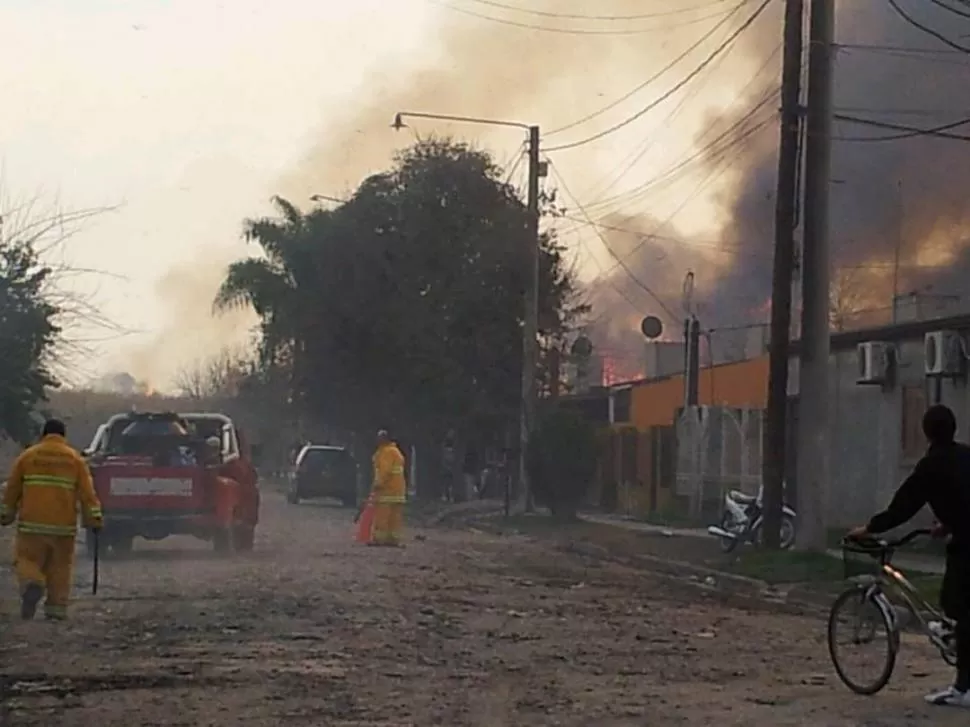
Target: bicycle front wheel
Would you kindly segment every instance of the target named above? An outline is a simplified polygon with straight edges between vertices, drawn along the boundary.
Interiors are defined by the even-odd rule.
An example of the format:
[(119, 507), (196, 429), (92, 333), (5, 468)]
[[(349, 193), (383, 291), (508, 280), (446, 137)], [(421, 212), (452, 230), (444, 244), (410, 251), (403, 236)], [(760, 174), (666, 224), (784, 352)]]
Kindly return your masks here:
[(899, 635), (890, 603), (880, 592), (870, 595), (867, 587), (858, 586), (841, 593), (831, 607), (828, 625), (828, 642), (829, 652), (838, 676), (849, 689), (860, 695), (872, 695), (884, 688), (891, 678), (895, 665), (899, 647)]

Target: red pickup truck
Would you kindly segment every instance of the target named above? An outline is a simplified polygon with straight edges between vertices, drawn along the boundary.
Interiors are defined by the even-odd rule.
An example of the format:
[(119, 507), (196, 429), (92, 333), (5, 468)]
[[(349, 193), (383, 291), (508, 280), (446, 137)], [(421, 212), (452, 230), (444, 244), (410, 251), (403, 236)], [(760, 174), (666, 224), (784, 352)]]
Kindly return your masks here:
[[(105, 514), (105, 524), (101, 536), (102, 546), (119, 555), (131, 552), (135, 536), (157, 541), (172, 535), (188, 534), (211, 542), (217, 552), (247, 551), (253, 549), (260, 504), (257, 476), (244, 436), (226, 415), (218, 413), (131, 412), (115, 415), (101, 426), (91, 445), (84, 453), (88, 460), (96, 489)], [(87, 537), (88, 551), (93, 553), (93, 538)]]

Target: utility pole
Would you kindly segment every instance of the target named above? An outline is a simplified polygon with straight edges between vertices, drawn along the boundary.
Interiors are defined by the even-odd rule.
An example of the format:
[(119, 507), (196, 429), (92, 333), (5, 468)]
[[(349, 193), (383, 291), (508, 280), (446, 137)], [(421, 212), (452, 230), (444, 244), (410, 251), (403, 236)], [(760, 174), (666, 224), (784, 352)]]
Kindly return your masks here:
[(800, 527), (799, 547), (810, 550), (824, 550), (826, 537), (825, 508), (829, 474), (829, 449), (828, 422), (830, 332), (829, 315), (829, 191), (832, 107), (832, 56), (834, 44), (834, 0), (811, 0), (805, 180), (805, 213), (803, 255), (803, 290), (799, 384), (799, 423), (797, 457), (798, 503)]
[(780, 137), (775, 209), (775, 229), (770, 328), (768, 397), (763, 433), (763, 455), (762, 470), (765, 544), (769, 547), (779, 548), (782, 507), (784, 495), (788, 384), (792, 291), (792, 281), (794, 269), (794, 236), (799, 155), (800, 87), (804, 0), (785, 0)]
[(546, 173), (545, 165), (540, 162), (540, 127), (512, 121), (444, 114), (404, 111), (395, 114), (391, 127), (398, 131), (406, 127), (405, 118), (432, 119), (459, 123), (516, 128), (528, 131), (528, 176), (527, 221), (528, 267), (524, 298), (523, 349), (521, 393), (518, 476), (520, 505), (530, 512), (534, 507), (526, 471), (526, 450), (529, 438), (535, 427), (537, 396), (538, 296), (539, 268), (539, 181)]
[(520, 495), (524, 509), (529, 513), (534, 507), (531, 489), (526, 468), (526, 451), (530, 437), (535, 427), (536, 403), (536, 386), (538, 330), (539, 240), (539, 182), (542, 172), (540, 162), (540, 127), (532, 124), (528, 129), (528, 179), (527, 202), (528, 220), (527, 243), (530, 247), (528, 257), (528, 281), (526, 286), (524, 312), (522, 378), (519, 465)]
[(892, 281), (892, 323), (896, 324), (898, 320), (898, 313), (899, 281), (901, 250), (904, 234), (904, 221), (902, 179), (896, 181), (895, 196), (895, 229), (893, 230), (894, 250)]

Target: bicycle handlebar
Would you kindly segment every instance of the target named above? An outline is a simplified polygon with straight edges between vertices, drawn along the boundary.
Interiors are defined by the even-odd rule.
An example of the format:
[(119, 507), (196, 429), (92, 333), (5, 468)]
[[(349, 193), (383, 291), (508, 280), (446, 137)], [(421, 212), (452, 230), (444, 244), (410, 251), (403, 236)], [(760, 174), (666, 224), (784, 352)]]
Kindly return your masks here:
[(897, 539), (889, 541), (871, 536), (865, 536), (861, 538), (850, 538), (847, 536), (842, 539), (842, 546), (855, 546), (861, 549), (875, 551), (882, 551), (893, 550), (907, 544), (919, 537), (934, 535), (932, 529), (916, 529)]

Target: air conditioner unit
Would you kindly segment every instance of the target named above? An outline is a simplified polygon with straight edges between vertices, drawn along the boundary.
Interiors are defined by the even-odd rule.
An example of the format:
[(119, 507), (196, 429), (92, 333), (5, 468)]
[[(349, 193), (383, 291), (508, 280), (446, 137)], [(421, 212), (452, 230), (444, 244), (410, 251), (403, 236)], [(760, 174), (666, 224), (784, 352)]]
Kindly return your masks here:
[(961, 375), (964, 371), (965, 356), (964, 352), (965, 344), (960, 334), (954, 331), (934, 331), (925, 334), (924, 345), (924, 371), (926, 376), (954, 376)]
[(857, 384), (883, 384), (888, 381), (892, 362), (892, 349), (890, 345), (884, 342), (876, 341), (871, 341), (858, 344), (857, 349), (858, 371)]

